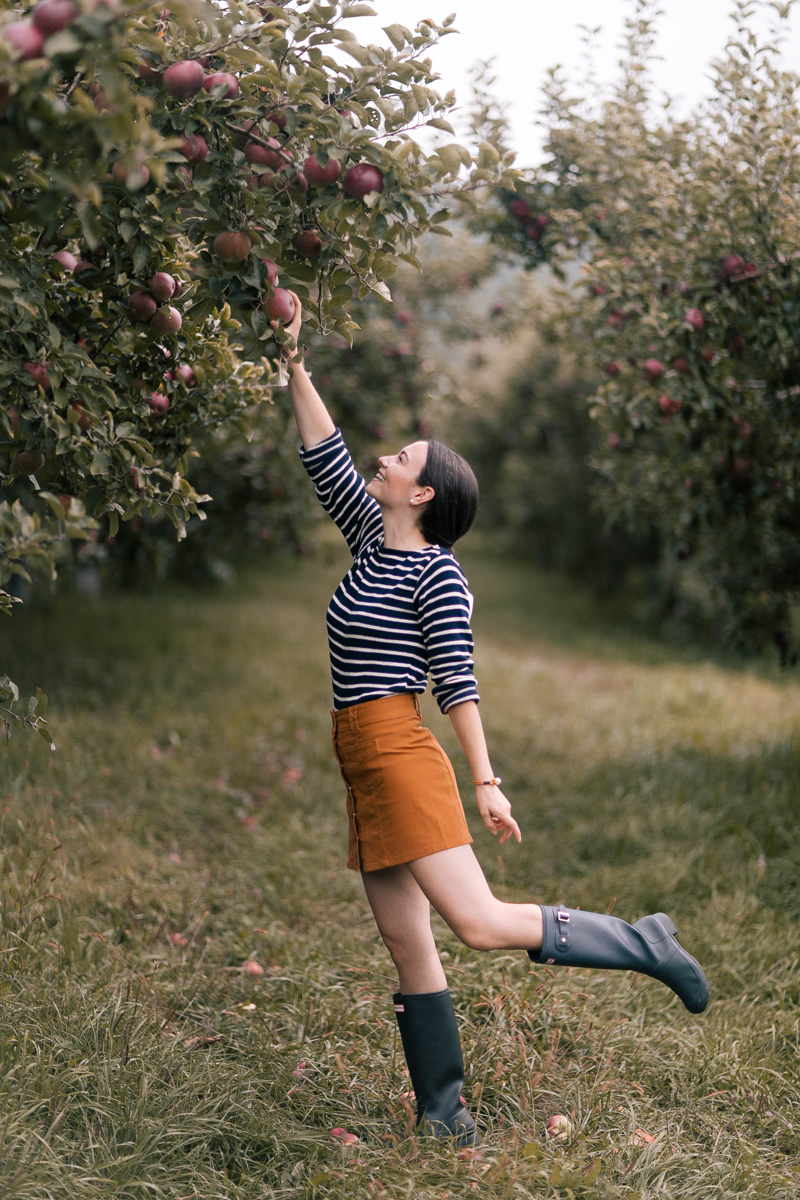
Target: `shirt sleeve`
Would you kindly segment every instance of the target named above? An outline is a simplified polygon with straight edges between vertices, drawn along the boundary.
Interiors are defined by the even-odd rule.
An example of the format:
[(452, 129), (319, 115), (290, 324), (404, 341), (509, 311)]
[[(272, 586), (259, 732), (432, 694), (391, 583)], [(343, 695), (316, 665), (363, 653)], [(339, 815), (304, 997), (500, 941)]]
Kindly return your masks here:
[(436, 557), (424, 570), (417, 589), (416, 602), (420, 625), (427, 652), (429, 668), (434, 681), (433, 694), (443, 714), (453, 706), (470, 700), (479, 701), (473, 661), (473, 640), (470, 624), (472, 601), (465, 578), (455, 558), (449, 552)]
[(354, 557), (382, 533), (382, 519), (380, 509), (376, 501), (367, 494), (365, 481), (356, 470), (340, 431), (337, 427), (336, 432), (310, 449), (300, 448), (300, 458), (314, 485), (317, 497), (325, 510), (332, 518), (342, 533)]

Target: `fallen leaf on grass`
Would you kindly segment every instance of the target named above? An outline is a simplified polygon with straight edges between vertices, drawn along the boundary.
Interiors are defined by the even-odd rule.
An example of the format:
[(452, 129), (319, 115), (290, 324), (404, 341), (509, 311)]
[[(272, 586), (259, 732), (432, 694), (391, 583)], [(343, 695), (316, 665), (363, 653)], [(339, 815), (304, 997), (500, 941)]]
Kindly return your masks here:
[(651, 1135), (639, 1128), (637, 1128), (629, 1140), (630, 1144), (637, 1146), (643, 1146), (652, 1143), (655, 1139), (655, 1135)]
[(188, 938), (179, 933), (175, 932), (168, 935), (168, 940), (172, 945), (179, 946), (184, 946), (188, 945)]
[(186, 1039), (183, 1043), (183, 1047), (188, 1050), (193, 1050), (210, 1046), (219, 1042), (222, 1040), (222, 1035), (209, 1036), (197, 1035)]
[(330, 1135), (343, 1143), (348, 1145), (356, 1142), (359, 1140), (358, 1136), (340, 1127), (336, 1127), (328, 1131)]
[(292, 1074), (295, 1077), (300, 1078), (304, 1077), (305, 1072), (307, 1065), (306, 1061), (303, 1060), (293, 1069)]

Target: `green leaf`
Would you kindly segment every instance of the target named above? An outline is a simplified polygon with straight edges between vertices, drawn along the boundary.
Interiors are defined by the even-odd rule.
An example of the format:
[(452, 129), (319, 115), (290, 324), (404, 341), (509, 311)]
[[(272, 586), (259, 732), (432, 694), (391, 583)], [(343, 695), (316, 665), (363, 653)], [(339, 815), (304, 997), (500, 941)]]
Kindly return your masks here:
[(56, 746), (51, 737), (44, 723), (38, 723), (36, 726), (36, 730), (47, 743), (50, 750), (55, 752)]
[(6, 701), (10, 700), (12, 705), (19, 699), (19, 690), (16, 684), (5, 674), (0, 677), (0, 700)]
[(46, 715), (48, 703), (48, 697), (41, 689), (37, 687), (36, 694), (37, 705), (36, 706), (36, 712), (38, 716), (42, 717)]
[(413, 36), (407, 28), (398, 24), (391, 24), (390, 26), (382, 27), (385, 32), (396, 49), (399, 51), (403, 50), (406, 42), (411, 42)]
[(426, 121), (427, 126), (455, 135), (455, 130), (449, 121), (443, 118), (434, 118)]
[(344, 19), (366, 16), (377, 16), (377, 14), (370, 4), (364, 3), (351, 3), (344, 6), (341, 14)]

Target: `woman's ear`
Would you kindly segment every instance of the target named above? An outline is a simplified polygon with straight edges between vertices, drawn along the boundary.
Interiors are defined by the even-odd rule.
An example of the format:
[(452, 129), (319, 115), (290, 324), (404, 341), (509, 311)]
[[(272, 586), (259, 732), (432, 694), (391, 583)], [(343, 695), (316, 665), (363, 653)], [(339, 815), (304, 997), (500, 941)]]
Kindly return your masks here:
[(416, 507), (430, 502), (435, 497), (435, 490), (430, 486), (424, 486), (414, 491), (410, 499), (411, 505)]

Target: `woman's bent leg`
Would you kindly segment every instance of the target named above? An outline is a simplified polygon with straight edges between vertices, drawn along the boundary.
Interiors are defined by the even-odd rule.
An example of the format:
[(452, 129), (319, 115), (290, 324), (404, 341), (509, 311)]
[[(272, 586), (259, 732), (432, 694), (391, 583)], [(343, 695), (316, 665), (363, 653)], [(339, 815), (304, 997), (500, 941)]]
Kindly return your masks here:
[(533, 961), (612, 970), (633, 970), (659, 980), (676, 993), (690, 1012), (701, 1013), (708, 1004), (708, 984), (700, 964), (677, 942), (677, 930), (669, 917), (662, 913), (645, 916), (633, 925), (610, 915), (550, 906), (503, 903), (494, 897), (470, 846), (461, 846), (410, 862), (409, 869), (428, 899), (461, 940), (476, 949), (525, 948)]
[(418, 859), (408, 864), (408, 870), (434, 908), (463, 942), (474, 949), (510, 949), (539, 950), (542, 944), (542, 914), (539, 904), (505, 903), (493, 895), (471, 846), (463, 845)]

